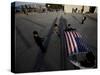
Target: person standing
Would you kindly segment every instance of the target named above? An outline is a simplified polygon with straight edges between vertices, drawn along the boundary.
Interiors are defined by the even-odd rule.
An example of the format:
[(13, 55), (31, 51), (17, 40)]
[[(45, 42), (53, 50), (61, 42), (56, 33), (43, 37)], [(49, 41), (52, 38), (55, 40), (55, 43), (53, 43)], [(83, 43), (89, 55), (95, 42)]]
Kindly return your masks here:
[(78, 9), (78, 8), (76, 8), (75, 11), (76, 14)]
[(82, 5), (81, 14), (83, 14), (84, 9), (84, 5), (83, 7)]
[(23, 5), (22, 4), (21, 8), (25, 15), (25, 9)]
[(85, 19), (86, 21), (86, 17), (85, 15), (82, 19), (81, 25), (82, 24), (84, 24)]
[(25, 3), (25, 12), (27, 16), (28, 14), (28, 7)]
[(68, 24), (65, 29), (64, 31), (73, 31), (77, 29), (71, 27), (71, 24)]
[(74, 13), (74, 8), (72, 8), (72, 13)]
[(39, 46), (42, 51), (42, 53), (45, 53), (46, 51), (43, 45), (43, 38), (42, 38), (39, 36), (37, 31), (33, 31), (33, 36), (37, 45)]
[(54, 31), (58, 36), (59, 32), (59, 29), (57, 24), (55, 24), (54, 27)]

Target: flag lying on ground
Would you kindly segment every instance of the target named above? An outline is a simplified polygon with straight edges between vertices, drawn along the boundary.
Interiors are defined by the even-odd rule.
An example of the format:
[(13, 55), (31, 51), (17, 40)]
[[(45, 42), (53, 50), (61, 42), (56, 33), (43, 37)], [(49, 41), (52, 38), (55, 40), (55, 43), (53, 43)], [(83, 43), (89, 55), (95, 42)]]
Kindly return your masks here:
[(64, 34), (66, 39), (66, 43), (67, 49), (66, 49), (68, 53), (68, 55), (69, 55), (81, 52), (87, 52), (88, 48), (84, 41), (82, 40), (82, 36), (76, 31), (67, 31), (65, 32), (64, 30)]

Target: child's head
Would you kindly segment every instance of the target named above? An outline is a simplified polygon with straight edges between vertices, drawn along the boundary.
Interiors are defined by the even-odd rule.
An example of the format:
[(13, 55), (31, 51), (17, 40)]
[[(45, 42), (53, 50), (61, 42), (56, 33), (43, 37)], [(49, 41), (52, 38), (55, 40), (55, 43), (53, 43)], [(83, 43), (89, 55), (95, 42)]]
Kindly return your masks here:
[(38, 32), (37, 31), (33, 31), (33, 35), (36, 36), (38, 36)]
[(57, 25), (58, 24), (53, 25), (56, 27)]
[(68, 26), (71, 26), (71, 24), (68, 24)]

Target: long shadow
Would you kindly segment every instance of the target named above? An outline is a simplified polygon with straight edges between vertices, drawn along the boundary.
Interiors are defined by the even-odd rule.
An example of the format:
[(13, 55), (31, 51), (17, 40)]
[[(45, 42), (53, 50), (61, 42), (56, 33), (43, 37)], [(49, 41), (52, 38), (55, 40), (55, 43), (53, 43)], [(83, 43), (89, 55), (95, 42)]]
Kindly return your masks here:
[(44, 28), (47, 27), (43, 25), (38, 23), (26, 18), (22, 18), (23, 20), (28, 21), (39, 26), (40, 27)]
[[(66, 19), (62, 17), (61, 16), (60, 23), (61, 24), (65, 27), (63, 28), (65, 28), (67, 24), (67, 19)], [(63, 22), (61, 22), (61, 21), (62, 21)]]
[[(33, 70), (34, 72), (41, 71), (41, 66), (42, 66), (46, 67), (45, 72), (47, 69), (47, 71), (53, 68), (48, 64), (46, 64), (44, 59), (45, 55), (45, 53), (42, 53), (40, 49), (39, 51), (40, 51), (37, 56), (36, 60), (35, 65), (33, 68)], [(46, 50), (49, 44), (50, 39), (53, 32), (53, 28), (55, 23), (57, 19), (58, 18), (56, 18), (53, 23), (49, 31), (47, 37), (46, 35), (46, 39), (45, 39), (43, 44), (45, 48)]]
[[(46, 63), (44, 57), (45, 59), (45, 53), (43, 53), (40, 51), (37, 56), (35, 64), (33, 68), (33, 71), (36, 72), (44, 71), (48, 71), (52, 69), (51, 65), (48, 63), (49, 64)], [(44, 68), (44, 70), (42, 69), (40, 68)]]
[(60, 34), (61, 38), (60, 36), (61, 49), (61, 69), (63, 70), (67, 69), (65, 67), (66, 63), (66, 61), (65, 63), (66, 57), (65, 58), (66, 54), (65, 56), (66, 52), (65, 47), (66, 49), (65, 44), (65, 43), (64, 30), (66, 26), (67, 22), (67, 20), (61, 16), (60, 21), (59, 19), (60, 23), (59, 24)]
[(44, 40), (43, 44), (45, 48), (46, 49), (47, 49), (49, 42), (51, 38), (51, 36), (53, 32), (54, 24), (56, 23), (57, 19), (58, 18), (56, 18), (53, 23), (47, 35), (45, 40)]

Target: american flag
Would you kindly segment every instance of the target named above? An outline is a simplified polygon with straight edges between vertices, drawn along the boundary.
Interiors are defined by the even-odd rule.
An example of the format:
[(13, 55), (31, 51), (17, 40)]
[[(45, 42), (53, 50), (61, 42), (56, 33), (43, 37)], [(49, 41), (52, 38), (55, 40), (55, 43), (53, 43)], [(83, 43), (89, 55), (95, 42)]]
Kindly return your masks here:
[(65, 32), (64, 30), (64, 34), (66, 39), (66, 43), (67, 49), (66, 49), (68, 53), (68, 55), (69, 55), (81, 52), (87, 52), (88, 47), (87, 46), (83, 40), (81, 35), (76, 31), (67, 31)]

